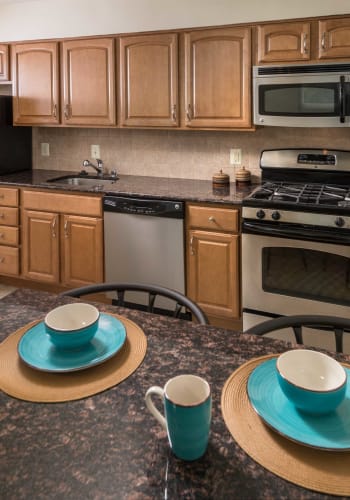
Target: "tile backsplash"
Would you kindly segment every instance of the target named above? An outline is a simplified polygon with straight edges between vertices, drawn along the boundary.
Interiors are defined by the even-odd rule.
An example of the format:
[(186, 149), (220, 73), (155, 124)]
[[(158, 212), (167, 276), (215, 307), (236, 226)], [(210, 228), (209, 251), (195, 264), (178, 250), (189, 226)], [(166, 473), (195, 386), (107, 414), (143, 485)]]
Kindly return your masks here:
[[(260, 177), (259, 164), (260, 152), (265, 149), (296, 147), (309, 147), (333, 149), (350, 149), (350, 129), (260, 127), (254, 132), (203, 131), (116, 129), (61, 128), (35, 127), (33, 131), (33, 168), (43, 169), (80, 171), (84, 159), (91, 159), (90, 152), (91, 145), (96, 144), (100, 146), (101, 156), (107, 170), (115, 169), (121, 174), (169, 177), (167, 178), (211, 179), (213, 174), (221, 169), (231, 175), (231, 181), (234, 180), (235, 168), (229, 162), (231, 148), (242, 148), (242, 164), (255, 176)], [(41, 143), (49, 143), (50, 156), (41, 156)]]

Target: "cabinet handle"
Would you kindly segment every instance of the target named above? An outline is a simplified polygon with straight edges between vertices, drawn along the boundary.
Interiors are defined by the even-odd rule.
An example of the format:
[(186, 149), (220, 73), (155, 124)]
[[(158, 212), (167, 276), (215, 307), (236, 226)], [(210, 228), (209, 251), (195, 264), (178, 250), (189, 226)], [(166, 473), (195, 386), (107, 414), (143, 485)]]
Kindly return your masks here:
[(324, 32), (322, 33), (321, 42), (321, 47), (324, 51), (326, 48), (326, 32)]
[(3, 263), (5, 261), (5, 257), (0, 257), (0, 263)]
[(68, 224), (69, 224), (67, 219), (64, 224), (64, 234), (65, 238), (68, 238), (69, 237)]
[(53, 117), (56, 118), (57, 118), (57, 104), (54, 104), (53, 109)]
[(187, 121), (191, 121), (192, 117), (192, 109), (191, 104), (188, 104), (186, 112), (186, 119)]
[(306, 54), (308, 53), (307, 35), (305, 32), (303, 35), (303, 53)]
[(65, 119), (69, 119), (70, 115), (70, 106), (69, 104), (65, 104), (64, 111), (64, 113)]
[(208, 219), (210, 223), (211, 222), (215, 223), (216, 221), (214, 216), (210, 216)]
[(191, 236), (190, 241), (190, 253), (191, 255), (195, 255), (194, 251), (193, 242), (194, 238), (195, 237)]
[(4, 219), (3, 218), (5, 217), (4, 213), (0, 213), (0, 218)]
[(0, 233), (0, 238), (3, 239), (4, 239), (4, 235), (5, 237), (4, 233)]
[(57, 217), (54, 217), (54, 218), (52, 222), (51, 228), (52, 232), (52, 238), (56, 238), (56, 231)]
[(175, 103), (172, 107), (172, 120), (175, 121), (176, 121), (177, 117), (176, 106)]

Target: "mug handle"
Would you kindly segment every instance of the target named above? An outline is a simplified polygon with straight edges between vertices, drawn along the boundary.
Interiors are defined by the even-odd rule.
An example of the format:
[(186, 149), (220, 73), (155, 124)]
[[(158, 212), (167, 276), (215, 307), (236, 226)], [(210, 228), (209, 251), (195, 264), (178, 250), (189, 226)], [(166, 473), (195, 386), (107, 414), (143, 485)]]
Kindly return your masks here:
[(158, 410), (153, 403), (152, 399), (152, 395), (155, 395), (159, 396), (163, 401), (164, 399), (164, 389), (160, 387), (156, 386), (151, 386), (147, 391), (145, 396), (145, 400), (147, 408), (158, 421), (165, 430), (167, 430), (166, 420), (164, 417)]

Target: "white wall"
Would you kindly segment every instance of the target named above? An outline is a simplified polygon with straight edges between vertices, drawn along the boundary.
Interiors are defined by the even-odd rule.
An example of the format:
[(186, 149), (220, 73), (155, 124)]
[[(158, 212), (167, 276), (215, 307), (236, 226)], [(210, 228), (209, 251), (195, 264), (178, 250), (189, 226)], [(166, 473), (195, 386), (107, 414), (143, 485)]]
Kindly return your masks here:
[(350, 0), (0, 0), (0, 38), (3, 42), (8, 41), (77, 36), (120, 33), (227, 24), (268, 20), (350, 13)]

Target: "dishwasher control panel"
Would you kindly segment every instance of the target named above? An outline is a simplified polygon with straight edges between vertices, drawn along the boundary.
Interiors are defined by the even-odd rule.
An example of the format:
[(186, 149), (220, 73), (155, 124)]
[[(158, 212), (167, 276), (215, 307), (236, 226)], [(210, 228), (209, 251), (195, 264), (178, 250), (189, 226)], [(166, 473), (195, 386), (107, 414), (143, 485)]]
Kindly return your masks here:
[(184, 203), (180, 201), (163, 200), (147, 198), (137, 198), (105, 195), (103, 199), (103, 207), (104, 211), (122, 213), (128, 214), (145, 215), (180, 219), (184, 219)]

